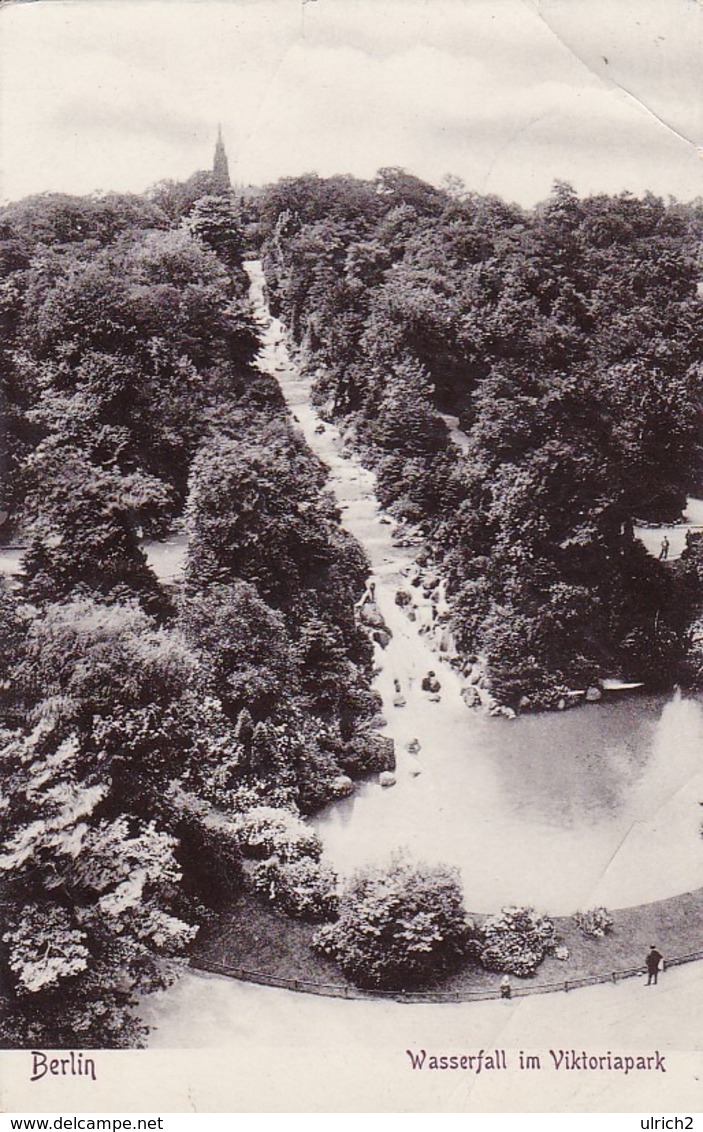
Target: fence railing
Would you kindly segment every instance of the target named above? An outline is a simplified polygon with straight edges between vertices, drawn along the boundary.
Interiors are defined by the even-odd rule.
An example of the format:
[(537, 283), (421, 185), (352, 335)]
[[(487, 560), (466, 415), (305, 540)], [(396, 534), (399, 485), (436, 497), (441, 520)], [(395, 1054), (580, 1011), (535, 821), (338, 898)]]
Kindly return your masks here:
[[(192, 957), (190, 964), (195, 969), (232, 978), (240, 981), (321, 996), (351, 999), (389, 999), (400, 1002), (417, 1003), (466, 1002), (496, 999), (501, 997), (500, 985), (488, 989), (445, 991), (366, 991), (349, 984), (324, 983), (307, 980), (287, 978), (254, 971), (203, 957)], [(641, 965), (598, 974), (543, 983), (511, 984), (511, 999), (528, 995), (571, 991), (582, 987), (616, 982), (643, 974), (645, 968)], [(703, 949), (683, 955), (666, 959), (666, 969), (703, 959)]]

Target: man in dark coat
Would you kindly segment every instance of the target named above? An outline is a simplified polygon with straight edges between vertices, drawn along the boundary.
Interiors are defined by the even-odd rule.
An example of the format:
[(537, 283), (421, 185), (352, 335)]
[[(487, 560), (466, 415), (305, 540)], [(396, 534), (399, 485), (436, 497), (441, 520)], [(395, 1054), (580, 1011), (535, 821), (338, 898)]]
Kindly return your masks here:
[(658, 974), (663, 958), (660, 952), (656, 948), (653, 944), (646, 958), (646, 964), (648, 975), (647, 985), (652, 984), (657, 985)]

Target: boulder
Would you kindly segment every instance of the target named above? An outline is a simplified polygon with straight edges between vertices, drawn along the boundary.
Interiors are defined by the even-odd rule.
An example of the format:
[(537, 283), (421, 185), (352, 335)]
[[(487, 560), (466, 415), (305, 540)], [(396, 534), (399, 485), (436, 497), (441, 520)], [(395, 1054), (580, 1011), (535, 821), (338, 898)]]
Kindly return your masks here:
[(373, 641), (379, 645), (382, 649), (386, 648), (392, 639), (392, 635), (388, 629), (385, 626), (384, 628), (374, 629), (371, 635)]
[(586, 702), (595, 703), (602, 701), (602, 690), (596, 685), (590, 685), (586, 691), (585, 698)]
[(382, 771), (379, 776), (379, 783), (382, 787), (386, 788), (394, 786), (396, 783), (396, 778), (394, 774), (389, 771)]
[(353, 791), (353, 781), (348, 775), (339, 775), (332, 780), (331, 788), (335, 796), (339, 798), (350, 795)]
[(472, 708), (480, 704), (480, 696), (477, 689), (472, 685), (468, 685), (463, 687), (460, 694), (467, 707)]
[(363, 605), (359, 613), (359, 618), (362, 624), (372, 628), (385, 628), (385, 623), (378, 605), (374, 602), (369, 601)]
[(502, 717), (513, 720), (516, 718), (516, 713), (512, 708), (494, 703), (489, 707), (489, 714), (493, 717)]

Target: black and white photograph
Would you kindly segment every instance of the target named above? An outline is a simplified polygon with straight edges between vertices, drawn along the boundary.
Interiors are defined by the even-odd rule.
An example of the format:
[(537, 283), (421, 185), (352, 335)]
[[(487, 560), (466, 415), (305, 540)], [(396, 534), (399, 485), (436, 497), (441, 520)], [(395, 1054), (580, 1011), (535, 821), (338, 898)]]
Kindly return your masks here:
[(0, 4), (0, 1110), (5, 1112), (694, 1113), (701, 1109), (703, 942), (703, 5), (694, 0), (33, 0)]

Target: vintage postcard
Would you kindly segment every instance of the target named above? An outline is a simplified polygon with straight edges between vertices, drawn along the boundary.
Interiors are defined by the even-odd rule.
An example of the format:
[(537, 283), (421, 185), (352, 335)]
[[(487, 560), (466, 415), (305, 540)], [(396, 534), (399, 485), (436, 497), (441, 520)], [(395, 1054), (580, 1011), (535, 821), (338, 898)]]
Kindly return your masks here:
[(703, 327), (703, 124), (700, 89), (703, 8), (693, 0), (32, 0), (0, 4), (0, 1110), (11, 1113), (340, 1112), (696, 1112), (700, 1107), (703, 1048), (699, 1002), (703, 981), (703, 465), (701, 450)]

